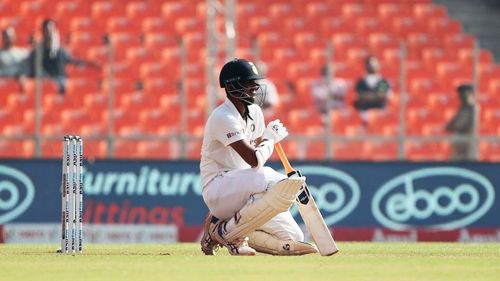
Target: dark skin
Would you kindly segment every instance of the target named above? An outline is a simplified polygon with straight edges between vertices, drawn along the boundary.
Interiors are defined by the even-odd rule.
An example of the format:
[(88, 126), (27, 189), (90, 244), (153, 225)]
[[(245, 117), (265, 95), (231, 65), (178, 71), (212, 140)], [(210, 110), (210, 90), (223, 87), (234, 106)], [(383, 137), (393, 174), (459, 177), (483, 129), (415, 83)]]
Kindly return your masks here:
[[(257, 158), (255, 152), (255, 148), (247, 141), (243, 139), (232, 143), (229, 145), (252, 167), (256, 167), (258, 164)], [(241, 100), (230, 95), (228, 95), (228, 99), (233, 103), (242, 117), (245, 118), (244, 115), (246, 108), (245, 103)], [(242, 83), (247, 89), (245, 92), (247, 94), (251, 97), (252, 101), (258, 86), (254, 81), (246, 81)], [(235, 88), (232, 84), (227, 84), (226, 89), (231, 90)], [(260, 138), (257, 139), (257, 144), (260, 143)]]

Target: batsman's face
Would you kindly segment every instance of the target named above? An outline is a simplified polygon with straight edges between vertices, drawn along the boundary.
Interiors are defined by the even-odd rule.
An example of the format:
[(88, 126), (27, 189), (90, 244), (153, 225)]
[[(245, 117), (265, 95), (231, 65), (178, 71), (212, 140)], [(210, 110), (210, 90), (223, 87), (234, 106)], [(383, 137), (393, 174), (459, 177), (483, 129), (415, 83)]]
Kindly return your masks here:
[(244, 92), (243, 93), (248, 96), (254, 98), (256, 94), (260, 87), (260, 85), (254, 81), (243, 81), (242, 84)]
[(231, 84), (228, 88), (228, 92), (235, 96), (244, 103), (248, 105), (255, 103), (261, 106), (265, 98), (265, 94), (260, 84), (255, 81), (242, 81), (235, 84)]

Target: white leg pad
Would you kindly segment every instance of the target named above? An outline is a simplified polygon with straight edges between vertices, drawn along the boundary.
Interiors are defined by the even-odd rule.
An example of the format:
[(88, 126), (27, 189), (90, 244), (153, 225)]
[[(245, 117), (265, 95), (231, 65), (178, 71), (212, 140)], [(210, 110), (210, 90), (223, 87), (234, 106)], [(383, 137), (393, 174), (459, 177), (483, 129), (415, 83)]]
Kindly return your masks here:
[(298, 194), (301, 187), (305, 182), (305, 177), (296, 177), (292, 178), (288, 178), (278, 182), (267, 190), (262, 196), (255, 196), (249, 200), (245, 206), (230, 219), (222, 225), (223, 233), (223, 238), (227, 241), (231, 242), (241, 238), (252, 232), (278, 214), (288, 210)]
[(258, 252), (270, 254), (275, 255), (302, 255), (314, 253), (317, 253), (318, 251), (317, 247), (313, 244), (305, 242), (301, 242), (293, 240), (280, 240), (275, 236), (263, 231), (257, 230), (248, 234), (249, 240), (248, 242), (250, 247), (254, 248)]

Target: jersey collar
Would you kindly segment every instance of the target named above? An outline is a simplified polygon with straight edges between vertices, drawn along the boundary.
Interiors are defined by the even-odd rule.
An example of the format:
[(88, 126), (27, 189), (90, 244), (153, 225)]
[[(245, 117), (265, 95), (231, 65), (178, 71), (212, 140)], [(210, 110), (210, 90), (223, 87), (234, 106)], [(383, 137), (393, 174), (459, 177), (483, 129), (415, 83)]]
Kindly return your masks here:
[(224, 102), (231, 112), (232, 113), (239, 117), (239, 119), (243, 120), (242, 116), (241, 115), (231, 100), (228, 100), (230, 99), (226, 97)]

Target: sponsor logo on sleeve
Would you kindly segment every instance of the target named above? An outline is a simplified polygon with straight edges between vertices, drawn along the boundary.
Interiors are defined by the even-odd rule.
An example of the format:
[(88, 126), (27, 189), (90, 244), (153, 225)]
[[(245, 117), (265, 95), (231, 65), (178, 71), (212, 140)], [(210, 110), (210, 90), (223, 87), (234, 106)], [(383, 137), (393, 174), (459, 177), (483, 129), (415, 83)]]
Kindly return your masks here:
[(228, 135), (226, 135), (228, 139), (233, 137), (236, 136), (240, 135), (242, 133), (238, 131), (236, 132), (231, 132), (226, 134)]

